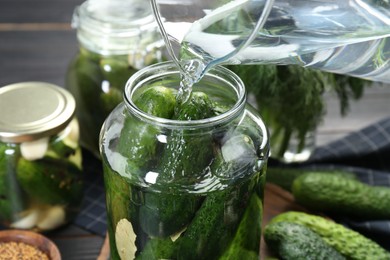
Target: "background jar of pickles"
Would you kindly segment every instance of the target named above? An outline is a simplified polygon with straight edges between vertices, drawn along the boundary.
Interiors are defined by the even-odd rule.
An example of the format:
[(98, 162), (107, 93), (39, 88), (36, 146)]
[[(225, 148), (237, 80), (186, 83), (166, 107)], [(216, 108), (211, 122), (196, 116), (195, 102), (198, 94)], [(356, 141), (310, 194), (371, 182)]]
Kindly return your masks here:
[(80, 48), (78, 53), (69, 66), (66, 81), (66, 87), (75, 97), (77, 105), (76, 112), (81, 131), (80, 133), (81, 145), (100, 158), (98, 147), (98, 138), (101, 127), (106, 117), (122, 100), (123, 89), (129, 77), (140, 68), (161, 60), (161, 51), (163, 44), (148, 1), (140, 0), (111, 0), (95, 1), (89, 0), (76, 8), (73, 19), (73, 24), (77, 31), (77, 35)]
[(24, 82), (1, 87), (0, 93), (0, 223), (6, 227), (20, 229), (28, 229), (38, 231), (46, 231), (54, 229), (68, 222), (77, 214), (83, 193), (82, 189), (81, 152), (78, 142), (79, 136), (78, 122), (74, 119), (75, 103), (74, 99), (68, 91), (51, 84), (40, 82)]
[(253, 108), (246, 104), (245, 90), (241, 80), (230, 71), (222, 67), (213, 69), (198, 83), (193, 86), (193, 91), (187, 102), (182, 103), (175, 98), (180, 80), (180, 75), (175, 65), (171, 61), (148, 67), (134, 74), (128, 82), (125, 91), (125, 101), (114, 110), (105, 121), (100, 140), (104, 173), (111, 255), (113, 259), (259, 259), (259, 254), (265, 174), (268, 155), (268, 133), (262, 121)]

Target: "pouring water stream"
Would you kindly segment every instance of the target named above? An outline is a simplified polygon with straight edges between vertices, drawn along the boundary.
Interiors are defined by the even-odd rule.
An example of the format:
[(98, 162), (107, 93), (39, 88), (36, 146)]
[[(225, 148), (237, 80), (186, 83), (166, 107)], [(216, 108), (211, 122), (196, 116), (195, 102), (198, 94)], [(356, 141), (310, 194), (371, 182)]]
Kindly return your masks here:
[[(199, 81), (208, 70), (217, 65), (220, 64), (236, 55), (241, 50), (246, 48), (256, 37), (260, 29), (265, 23), (271, 11), (274, 0), (267, 0), (262, 13), (249, 36), (230, 52), (221, 57), (217, 58), (204, 55), (200, 52), (194, 53), (193, 57), (183, 59), (176, 56), (172, 46), (170, 37), (165, 30), (157, 4), (155, 0), (151, 0), (152, 11), (157, 22), (160, 32), (167, 47), (167, 51), (178, 68), (181, 74), (181, 79), (179, 91), (177, 96), (178, 102), (183, 103), (187, 101), (191, 93), (193, 84)], [(201, 31), (220, 20), (224, 17), (236, 11), (244, 6), (250, 0), (235, 0), (237, 1), (232, 1), (212, 11), (204, 17), (193, 23), (191, 30), (192, 32)], [(182, 43), (181, 47), (183, 52), (194, 52), (194, 50), (188, 50)]]

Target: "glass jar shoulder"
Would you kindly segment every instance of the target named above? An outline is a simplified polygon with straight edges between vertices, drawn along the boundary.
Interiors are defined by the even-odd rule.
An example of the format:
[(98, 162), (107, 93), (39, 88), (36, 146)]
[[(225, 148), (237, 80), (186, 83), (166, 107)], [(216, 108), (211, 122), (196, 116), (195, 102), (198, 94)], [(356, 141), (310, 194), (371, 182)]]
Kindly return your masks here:
[(101, 140), (101, 150), (103, 157), (103, 162), (112, 173), (123, 177), (126, 182), (142, 187), (152, 187), (156, 189), (172, 184), (176, 190), (190, 190), (195, 193), (209, 192), (213, 190), (224, 189), (233, 182), (249, 179), (262, 170), (267, 154), (267, 138), (260, 127), (264, 127), (260, 118), (249, 110), (244, 110), (240, 117), (222, 125), (205, 128), (186, 130), (172, 128), (144, 121), (128, 112), (126, 106), (122, 103), (111, 114), (107, 119), (102, 129)]

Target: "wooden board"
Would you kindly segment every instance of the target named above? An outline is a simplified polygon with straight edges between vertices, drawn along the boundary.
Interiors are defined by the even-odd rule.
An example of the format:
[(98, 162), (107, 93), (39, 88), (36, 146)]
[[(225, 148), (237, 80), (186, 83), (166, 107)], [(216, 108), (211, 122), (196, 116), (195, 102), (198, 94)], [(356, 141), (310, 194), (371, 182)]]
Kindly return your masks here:
[[(295, 203), (293, 196), (291, 193), (271, 183), (267, 183), (264, 196), (264, 204), (263, 227), (268, 224), (271, 219), (277, 215), (284, 212), (291, 211), (301, 211), (308, 212), (303, 207)], [(268, 251), (267, 247), (264, 241), (263, 236), (261, 242), (261, 247), (260, 251), (261, 259), (265, 259), (265, 257), (272, 256), (272, 253)]]
[[(307, 211), (302, 207), (295, 203), (292, 194), (273, 184), (267, 183), (264, 196), (264, 206), (263, 227), (275, 216), (283, 212), (294, 210), (295, 211)], [(107, 235), (99, 255), (98, 260), (104, 260), (109, 258), (109, 245)], [(266, 245), (262, 237), (261, 246), (261, 259), (265, 259), (265, 257), (273, 255), (267, 250)]]

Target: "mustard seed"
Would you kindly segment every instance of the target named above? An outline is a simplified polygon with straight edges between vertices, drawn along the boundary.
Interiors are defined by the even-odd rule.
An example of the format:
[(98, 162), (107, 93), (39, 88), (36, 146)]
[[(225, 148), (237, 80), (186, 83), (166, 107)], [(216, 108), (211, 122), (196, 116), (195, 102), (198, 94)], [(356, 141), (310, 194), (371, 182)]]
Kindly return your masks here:
[(28, 244), (21, 242), (3, 242), (1, 243), (0, 244), (0, 260), (49, 260), (48, 256), (43, 252), (37, 248)]

